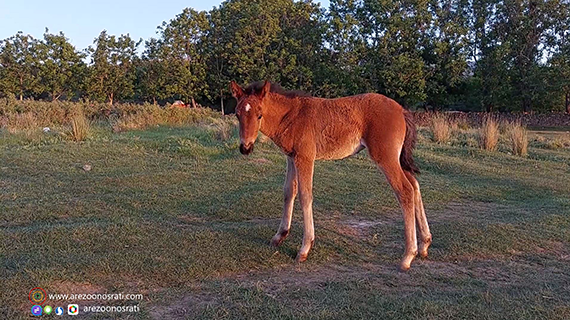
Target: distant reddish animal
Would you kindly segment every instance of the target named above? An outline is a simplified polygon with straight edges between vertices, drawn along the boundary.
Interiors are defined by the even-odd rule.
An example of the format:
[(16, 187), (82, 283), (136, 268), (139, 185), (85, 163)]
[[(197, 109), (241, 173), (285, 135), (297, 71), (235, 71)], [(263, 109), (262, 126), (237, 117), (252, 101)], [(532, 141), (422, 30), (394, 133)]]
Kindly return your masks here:
[(429, 228), (416, 175), (419, 171), (414, 162), (412, 153), (416, 140), (416, 131), (412, 115), (393, 100), (382, 95), (372, 93), (334, 99), (326, 99), (307, 96), (298, 93), (284, 90), (278, 85), (267, 81), (253, 83), (244, 89), (232, 80), (230, 85), (232, 94), (238, 101), (236, 112), (239, 122), (240, 152), (246, 156), (251, 153), (259, 131), (271, 138), (287, 157), (287, 171), (284, 189), (284, 208), (281, 223), (277, 232), (270, 243), (277, 247), (288, 235), (290, 230), (294, 199), (299, 191), (303, 214), (304, 226), (303, 242), (295, 260), (300, 262), (305, 261), (315, 239), (312, 206), (313, 198), (312, 191), (314, 164), (315, 160), (326, 159), (340, 159), (353, 155), (366, 148), (371, 158), (385, 175), (394, 191), (403, 211), (405, 230), (405, 252), (400, 265), (401, 270), (408, 270), (418, 251), (416, 232), (416, 222), (418, 227), (420, 241), (419, 252), (422, 257), (427, 257), (432, 238)]
[(183, 102), (179, 100), (177, 101), (176, 101), (170, 106), (173, 108), (186, 108), (189, 106), (187, 105)]

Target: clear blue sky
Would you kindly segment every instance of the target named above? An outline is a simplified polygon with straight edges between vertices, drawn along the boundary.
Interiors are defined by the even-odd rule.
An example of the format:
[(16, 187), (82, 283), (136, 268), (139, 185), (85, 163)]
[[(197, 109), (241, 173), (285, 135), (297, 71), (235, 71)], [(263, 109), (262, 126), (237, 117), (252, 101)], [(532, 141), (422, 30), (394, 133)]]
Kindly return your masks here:
[[(186, 7), (191, 7), (197, 10), (209, 10), (215, 6), (219, 6), (222, 0), (165, 0), (161, 1), (139, 0), (46, 0), (0, 0), (0, 39), (5, 39), (20, 31), (42, 39), (45, 28), (49, 28), (50, 33), (58, 33), (62, 30), (79, 51), (89, 46), (102, 30), (107, 30), (109, 34), (119, 35), (129, 33), (132, 38), (137, 40), (141, 38), (146, 40), (156, 35), (156, 29), (162, 22), (172, 19)], [(328, 8), (329, 0), (313, 0)]]

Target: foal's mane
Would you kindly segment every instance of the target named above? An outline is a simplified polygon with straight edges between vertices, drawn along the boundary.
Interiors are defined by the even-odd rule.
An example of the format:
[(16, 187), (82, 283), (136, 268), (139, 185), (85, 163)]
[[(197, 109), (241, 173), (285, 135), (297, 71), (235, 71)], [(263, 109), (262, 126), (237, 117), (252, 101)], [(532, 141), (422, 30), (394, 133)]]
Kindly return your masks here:
[[(284, 96), (288, 98), (303, 97), (312, 97), (309, 93), (299, 90), (285, 90), (280, 84), (276, 83), (270, 82), (271, 86), (270, 87), (270, 92), (279, 94)], [(265, 83), (264, 81), (258, 81), (251, 84), (247, 87), (244, 90), (247, 95), (255, 94), (260, 93)]]

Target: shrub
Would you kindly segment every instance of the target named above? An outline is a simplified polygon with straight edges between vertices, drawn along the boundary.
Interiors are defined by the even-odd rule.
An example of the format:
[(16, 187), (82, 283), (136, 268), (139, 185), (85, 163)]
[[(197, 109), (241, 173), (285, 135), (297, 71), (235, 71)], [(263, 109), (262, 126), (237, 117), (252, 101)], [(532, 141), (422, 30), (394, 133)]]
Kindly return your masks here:
[(464, 119), (459, 119), (455, 121), (455, 122), (459, 130), (463, 130), (464, 131), (469, 129), (470, 127), (468, 122)]
[(555, 149), (570, 148), (570, 139), (564, 139), (559, 137), (551, 140), (547, 140), (546, 143), (547, 148), (551, 149)]
[(16, 113), (11, 113), (7, 115), (3, 121), (9, 133), (13, 133), (24, 132), (29, 133), (33, 130), (39, 128), (39, 125), (36, 117), (34, 113), (30, 112), (25, 112), (20, 114)]
[(526, 128), (517, 122), (515, 122), (506, 124), (506, 133), (511, 144), (512, 151), (514, 155), (525, 156), (528, 154), (528, 136)]
[(138, 130), (147, 128), (153, 126), (155, 126), (162, 122), (158, 117), (161, 117), (148, 112), (137, 112), (132, 114), (128, 114), (120, 117), (112, 117), (110, 120), (111, 127), (114, 132), (120, 132), (130, 130)]
[(496, 120), (491, 116), (486, 116), (483, 121), (482, 126), (479, 131), (479, 144), (481, 148), (485, 150), (492, 151), (496, 150), (499, 138), (500, 133), (499, 132), (499, 126)]
[(180, 125), (191, 124), (206, 121), (211, 121), (219, 118), (219, 114), (208, 108), (197, 108), (193, 109), (187, 108), (162, 108), (156, 105), (146, 104), (132, 108), (133, 105), (123, 105), (118, 109), (115, 110), (110, 118), (110, 123), (113, 131), (118, 132), (128, 130), (140, 130), (159, 125)]
[(114, 131), (121, 131), (131, 129), (142, 129), (160, 124), (180, 125), (193, 123), (219, 117), (218, 113), (208, 108), (197, 108), (193, 109), (187, 108), (164, 108), (147, 103), (143, 104), (123, 103), (111, 106), (107, 104), (87, 101), (80, 102), (60, 101), (52, 102), (28, 100), (0, 99), (0, 126), (7, 128), (10, 133), (34, 127), (40, 128), (46, 126), (53, 127), (69, 125), (76, 114), (77, 109), (81, 109), (85, 118), (91, 120), (97, 120), (110, 121)]
[(430, 128), (432, 132), (433, 136), (433, 141), (439, 143), (447, 143), (451, 136), (451, 127), (449, 122), (445, 116), (441, 114), (437, 114), (432, 117), (430, 124)]

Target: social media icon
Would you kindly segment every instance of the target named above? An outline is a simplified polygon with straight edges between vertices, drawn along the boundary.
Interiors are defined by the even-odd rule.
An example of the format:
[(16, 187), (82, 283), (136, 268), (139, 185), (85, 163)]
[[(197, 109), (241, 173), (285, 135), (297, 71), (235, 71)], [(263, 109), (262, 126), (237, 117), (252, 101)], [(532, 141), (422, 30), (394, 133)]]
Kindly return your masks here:
[(33, 305), (31, 309), (32, 315), (37, 316), (41, 316), (42, 314), (42, 307), (39, 305)]
[(47, 315), (51, 314), (53, 310), (51, 306), (48, 305), (43, 308), (43, 312)]
[(79, 311), (78, 305), (76, 304), (69, 304), (68, 307), (68, 315), (78, 315)]
[(55, 310), (55, 314), (59, 316), (63, 315), (64, 313), (64, 309), (61, 307), (57, 307)]

